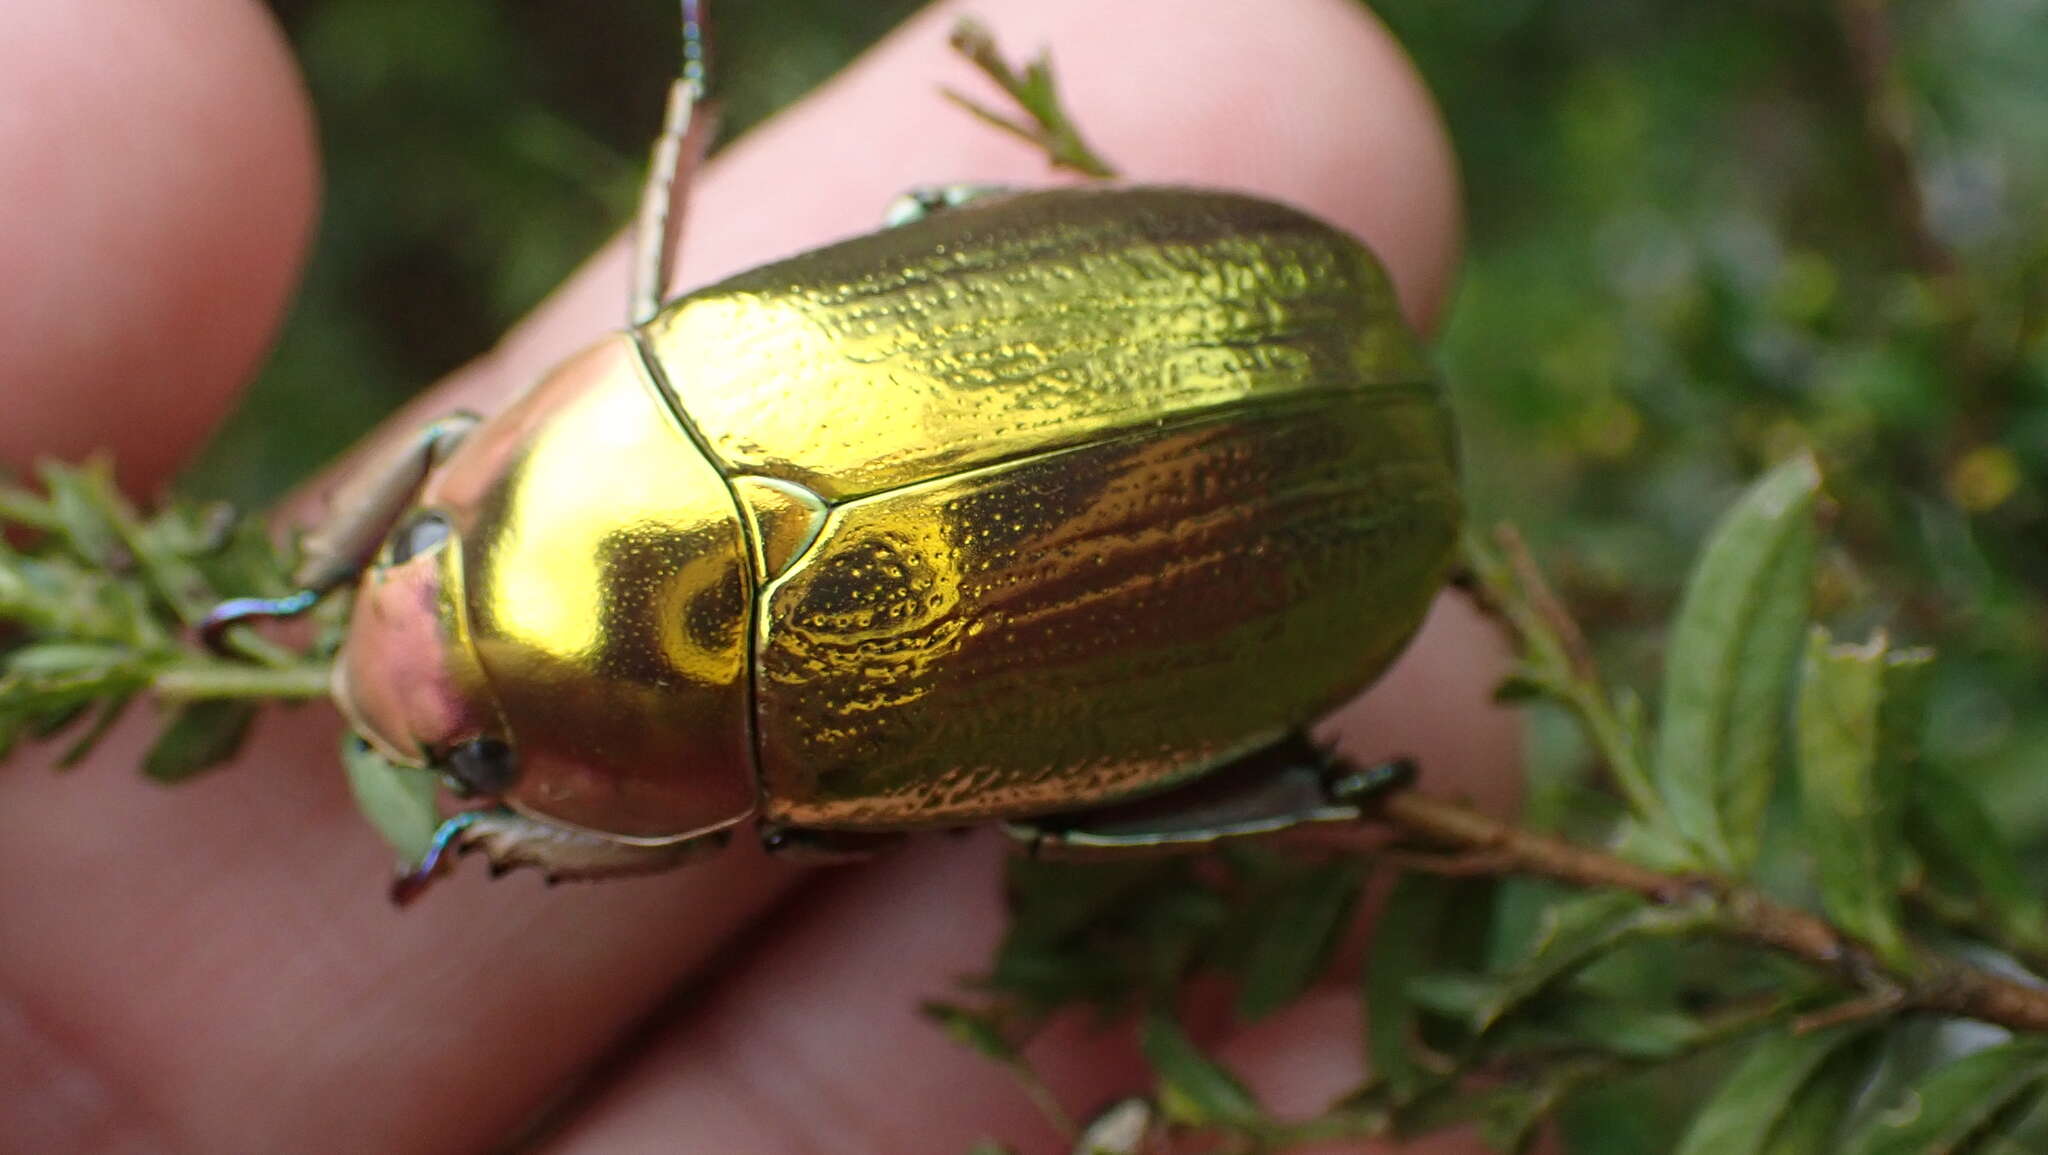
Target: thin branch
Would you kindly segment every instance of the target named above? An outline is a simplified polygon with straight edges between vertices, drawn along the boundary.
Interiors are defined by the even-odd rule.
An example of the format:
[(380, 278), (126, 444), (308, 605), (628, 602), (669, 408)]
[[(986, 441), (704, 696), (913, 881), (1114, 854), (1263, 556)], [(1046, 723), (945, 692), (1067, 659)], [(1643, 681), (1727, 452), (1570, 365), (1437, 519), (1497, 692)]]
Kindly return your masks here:
[(160, 698), (172, 701), (236, 699), (293, 701), (314, 700), (326, 697), (330, 691), (332, 668), (324, 662), (299, 661), (288, 666), (274, 667), (219, 661), (191, 660), (167, 667), (155, 676), (150, 688)]
[(1633, 730), (1605, 691), (1582, 630), (1547, 585), (1517, 530), (1504, 525), (1494, 528), (1490, 545), (1476, 533), (1467, 533), (1465, 551), (1473, 575), (1464, 583), (1481, 609), (1497, 617), (1519, 640), (1527, 674), (1547, 693), (1578, 716), (1612, 782), (1634, 811), (1652, 830), (1672, 830), (1668, 810), (1652, 781)]
[(1713, 902), (1722, 934), (1796, 958), (1874, 996), (1897, 991), (1898, 1007), (1971, 1018), (2026, 1032), (2048, 1032), (2048, 989), (2023, 983), (1927, 950), (1915, 950), (1913, 976), (1892, 972), (1867, 949), (1821, 917), (1774, 901), (1756, 891), (1717, 880), (1655, 871), (1603, 852), (1524, 830), (1458, 805), (1416, 794), (1398, 794), (1381, 801), (1377, 813), (1385, 822), (1434, 846), (1460, 854), (1484, 853), (1500, 860), (1504, 873), (1544, 878), (1581, 887), (1628, 890), (1658, 904)]

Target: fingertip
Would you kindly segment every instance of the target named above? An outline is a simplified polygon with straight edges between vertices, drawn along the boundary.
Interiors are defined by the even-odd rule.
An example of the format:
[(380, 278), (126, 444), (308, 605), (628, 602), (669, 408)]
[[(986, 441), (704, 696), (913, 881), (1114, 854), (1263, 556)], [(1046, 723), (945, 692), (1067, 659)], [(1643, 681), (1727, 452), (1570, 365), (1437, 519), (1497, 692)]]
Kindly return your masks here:
[(191, 451), (225, 410), (272, 340), (313, 220), (315, 150), (308, 106), (287, 47), (266, 9), (245, 0), (16, 0), (0, 22), (0, 252), (7, 252), (10, 276), (0, 284), (0, 345), (9, 351), (2, 387), (11, 418), (0, 429), (0, 459), (19, 464), (41, 456), (72, 458), (109, 451), (131, 488), (157, 484)]

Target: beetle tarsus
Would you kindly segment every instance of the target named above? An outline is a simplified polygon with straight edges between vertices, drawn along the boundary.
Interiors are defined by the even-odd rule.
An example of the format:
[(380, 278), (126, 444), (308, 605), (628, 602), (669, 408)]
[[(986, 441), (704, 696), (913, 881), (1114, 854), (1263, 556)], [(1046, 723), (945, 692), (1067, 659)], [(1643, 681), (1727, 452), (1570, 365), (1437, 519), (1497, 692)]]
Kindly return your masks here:
[(522, 867), (538, 868), (548, 884), (642, 874), (666, 870), (726, 843), (729, 835), (723, 831), (655, 844), (634, 843), (554, 825), (504, 809), (471, 810), (452, 816), (440, 826), (419, 864), (393, 882), (392, 900), (402, 906), (417, 898), (433, 880), (450, 871), (456, 859), (479, 851), (488, 859), (488, 873), (495, 879)]

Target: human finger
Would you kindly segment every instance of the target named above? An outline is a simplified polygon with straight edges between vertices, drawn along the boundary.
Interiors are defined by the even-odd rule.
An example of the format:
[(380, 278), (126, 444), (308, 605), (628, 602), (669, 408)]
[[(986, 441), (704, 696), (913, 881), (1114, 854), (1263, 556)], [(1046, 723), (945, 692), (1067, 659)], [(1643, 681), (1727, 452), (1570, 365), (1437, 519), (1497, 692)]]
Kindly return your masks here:
[(229, 406), (269, 345), (300, 266), (313, 218), (314, 160), (310, 116), (296, 71), (271, 17), (249, 0), (17, 0), (0, 7), (0, 243), (7, 271), (0, 284), (0, 382), (8, 412), (0, 427), (0, 459), (20, 466), (42, 456), (73, 460), (105, 451), (131, 488), (151, 488), (190, 452)]

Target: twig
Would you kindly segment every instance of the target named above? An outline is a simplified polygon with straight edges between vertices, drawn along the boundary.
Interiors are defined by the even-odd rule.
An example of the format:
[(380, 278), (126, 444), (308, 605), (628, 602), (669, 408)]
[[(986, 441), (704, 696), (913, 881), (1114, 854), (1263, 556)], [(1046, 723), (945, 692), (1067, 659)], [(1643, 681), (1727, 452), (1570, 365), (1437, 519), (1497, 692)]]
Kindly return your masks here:
[(332, 668), (324, 662), (299, 661), (289, 666), (275, 667), (229, 662), (211, 662), (195, 659), (169, 667), (157, 674), (150, 688), (160, 698), (173, 701), (236, 699), (293, 701), (321, 699), (329, 694)]
[(1020, 120), (1008, 117), (955, 90), (942, 88), (942, 94), (950, 101), (994, 127), (1028, 141), (1044, 151), (1051, 165), (1098, 179), (1115, 178), (1116, 170), (1088, 145), (1058, 99), (1049, 59), (1042, 54), (1018, 73), (1002, 57), (991, 33), (977, 21), (963, 18), (955, 27), (951, 35), (952, 47), (996, 84), (1017, 106), (1026, 119)]
[(1867, 995), (1843, 1001), (1792, 1020), (1791, 1028), (1794, 1034), (1806, 1034), (1844, 1024), (1888, 1016), (1904, 1008), (1905, 993), (1897, 988), (1884, 988)]
[(1491, 545), (1474, 532), (1466, 535), (1465, 552), (1473, 573), (1467, 584), (1481, 609), (1501, 619), (1521, 644), (1525, 675), (1578, 716), (1616, 788), (1649, 827), (1663, 832), (1672, 829), (1668, 811), (1643, 761), (1634, 729), (1624, 721), (1603, 687), (1582, 631), (1547, 585), (1516, 530), (1501, 525), (1493, 531)]
[(1495, 528), (1493, 537), (1531, 608), (1555, 635), (1573, 676), (1581, 682), (1599, 685), (1599, 672), (1583, 631), (1549, 586), (1520, 533), (1512, 525), (1502, 524)]
[(1582, 887), (1627, 890), (1661, 905), (1710, 899), (1720, 915), (1719, 928), (1728, 936), (1777, 951), (1836, 976), (1847, 985), (1875, 996), (1896, 990), (1899, 1007), (1972, 1018), (2025, 1032), (2048, 1032), (2048, 991), (1924, 950), (1915, 950), (1913, 976), (1892, 972), (1868, 950), (1819, 916), (1778, 903), (1754, 891), (1713, 880), (1656, 871), (1602, 852), (1524, 830), (1458, 805), (1416, 794), (1398, 794), (1382, 800), (1377, 812), (1384, 821), (1433, 845), (1460, 853), (1485, 853), (1499, 858), (1504, 873), (1538, 877)]

